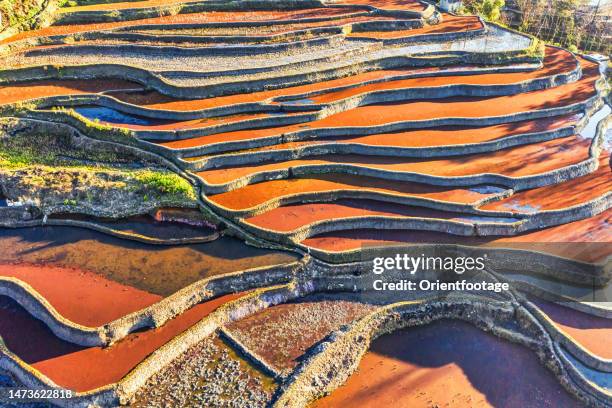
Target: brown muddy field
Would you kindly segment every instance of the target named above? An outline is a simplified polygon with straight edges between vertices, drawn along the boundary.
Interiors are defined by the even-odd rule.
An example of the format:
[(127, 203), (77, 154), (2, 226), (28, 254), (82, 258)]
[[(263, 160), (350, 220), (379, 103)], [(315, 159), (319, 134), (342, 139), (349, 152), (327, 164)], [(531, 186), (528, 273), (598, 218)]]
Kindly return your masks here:
[(195, 306), (159, 328), (130, 334), (124, 339), (107, 348), (78, 346), (59, 339), (40, 321), (32, 317), (10, 298), (0, 298), (0, 334), (6, 346), (21, 359), (62, 387), (77, 391), (88, 391), (119, 381), (150, 354), (199, 321), (220, 306), (241, 296), (241, 293), (223, 296)]
[(538, 298), (530, 297), (529, 300), (536, 304), (560, 329), (566, 333), (579, 344), (592, 353), (603, 359), (612, 359), (612, 320), (595, 316), (555, 303), (546, 301)]
[[(536, 210), (552, 210), (565, 208), (584, 203), (602, 196), (612, 190), (612, 171), (610, 163), (610, 151), (604, 150), (600, 153), (598, 170), (587, 175), (569, 180), (559, 184), (555, 184), (539, 188), (522, 191), (502, 200), (492, 202), (479, 208), (484, 210), (499, 211), (528, 212)], [(569, 190), (573, 193), (568, 194)]]
[[(468, 214), (435, 210), (422, 207), (416, 207), (370, 200), (344, 199), (328, 203), (311, 203), (283, 206), (244, 220), (248, 223), (263, 228), (281, 232), (289, 232), (303, 226), (322, 221), (353, 217), (376, 216), (405, 217), (417, 217), (468, 222), (465, 218)], [(485, 222), (486, 217), (480, 217)]]
[(315, 402), (310, 406), (316, 408), (335, 408), (357, 406), (364, 408), (376, 408), (389, 406), (405, 408), (448, 407), (515, 407), (534, 408), (581, 407), (580, 403), (572, 398), (561, 386), (550, 372), (541, 365), (534, 353), (527, 349), (485, 333), (467, 323), (443, 320), (423, 327), (417, 327), (398, 331), (375, 340), (356, 371), (345, 384), (330, 395)]
[(73, 268), (63, 268), (46, 265), (12, 264), (0, 264), (0, 276), (16, 278), (29, 285), (42, 296), (65, 318), (80, 325), (91, 327), (97, 327), (149, 306), (161, 300), (161, 296), (146, 292), (127, 285), (123, 285), (93, 273)]
[(160, 296), (167, 296), (192, 283), (205, 278), (231, 272), (266, 266), (271, 266), (295, 261), (297, 257), (292, 254), (261, 249), (249, 246), (234, 238), (224, 237), (209, 243), (191, 245), (171, 246), (148, 245), (112, 237), (91, 230), (65, 227), (38, 227), (13, 230), (0, 230), (0, 261), (4, 263), (25, 263), (63, 268), (72, 268), (90, 272), (119, 284), (131, 287)]
[(325, 192), (338, 190), (345, 191), (371, 191), (383, 194), (411, 197), (418, 197), (465, 204), (470, 204), (491, 196), (491, 194), (485, 194), (463, 188), (444, 187), (417, 183), (392, 181), (363, 176), (330, 173), (323, 175), (318, 175), (307, 178), (300, 178), (281, 180), (274, 180), (250, 185), (225, 193), (209, 196), (208, 198), (216, 204), (226, 207), (232, 210), (245, 210), (277, 198), (287, 197), (295, 194)]
[(282, 370), (290, 370), (297, 365), (301, 356), (311, 347), (333, 331), (362, 317), (376, 309), (374, 305), (363, 303), (356, 301), (343, 300), (342, 296), (326, 295), (312, 295), (293, 303), (289, 303), (273, 306), (239, 321), (233, 323), (228, 326), (229, 331), (239, 338), (245, 345), (262, 357), (276, 368)]
[[(609, 226), (612, 222), (612, 209), (608, 209), (600, 214), (590, 218), (539, 230), (508, 237), (459, 237), (448, 234), (422, 231), (378, 230), (367, 229), (363, 230), (341, 231), (319, 235), (302, 241), (304, 245), (315, 248), (330, 251), (346, 251), (358, 249), (364, 246), (382, 246), (427, 243), (444, 243), (482, 246), (482, 245), (532, 250), (536, 250), (587, 262), (597, 262), (612, 254), (612, 235), (609, 231)], [(602, 245), (591, 245), (598, 242)], [(586, 243), (587, 247), (578, 243)]]
[(442, 177), (451, 177), (475, 175), (486, 173), (499, 174), (509, 177), (531, 176), (562, 168), (588, 159), (591, 140), (571, 136), (540, 143), (516, 147), (488, 153), (451, 157), (447, 159), (418, 159), (386, 156), (334, 155), (325, 155), (302, 159), (279, 162), (264, 162), (257, 164), (207, 170), (196, 174), (210, 184), (222, 184), (261, 172), (286, 169), (299, 166), (337, 164), (353, 164), (361, 167), (396, 172), (409, 172)]

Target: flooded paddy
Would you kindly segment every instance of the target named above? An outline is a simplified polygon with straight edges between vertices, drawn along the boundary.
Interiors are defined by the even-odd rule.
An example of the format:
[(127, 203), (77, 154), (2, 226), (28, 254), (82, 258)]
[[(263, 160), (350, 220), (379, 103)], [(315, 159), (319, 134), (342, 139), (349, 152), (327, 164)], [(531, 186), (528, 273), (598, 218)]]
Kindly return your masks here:
[[(484, 210), (501, 211), (508, 211), (526, 213), (537, 211), (561, 209), (584, 203), (602, 196), (612, 190), (612, 170), (610, 166), (610, 152), (604, 149), (599, 156), (599, 166), (597, 170), (585, 176), (574, 178), (559, 184), (554, 184), (542, 187), (518, 192), (509, 197), (479, 207)], [(568, 194), (569, 190), (573, 194)]]
[(76, 214), (54, 214), (49, 216), (48, 220), (85, 221), (126, 235), (129, 240), (129, 235), (135, 235), (175, 244), (181, 240), (213, 240), (218, 237), (218, 233), (214, 227), (203, 219), (202, 213), (196, 210), (192, 211), (181, 209), (169, 209), (159, 209), (155, 214), (137, 216), (121, 219), (117, 219), (94, 217)]
[(23, 264), (0, 264), (0, 277), (6, 277), (15, 278), (26, 283), (46, 299), (59, 314), (72, 322), (89, 327), (99, 327), (129, 314), (145, 308), (161, 300), (162, 296), (147, 292), (128, 285), (121, 284), (94, 273), (74, 268), (58, 267), (47, 265)]
[(476, 18), (472, 16), (459, 16), (443, 13), (443, 21), (435, 25), (426, 25), (422, 27), (409, 30), (377, 31), (351, 32), (347, 37), (366, 37), (381, 40), (388, 40), (406, 38), (414, 36), (425, 35), (453, 33), (466, 32), (480, 30), (483, 28), (482, 23)]
[[(469, 223), (475, 222), (476, 217), (472, 215), (428, 209), (424, 207), (416, 207), (370, 200), (341, 199), (331, 203), (313, 203), (283, 206), (244, 220), (250, 224), (263, 228), (283, 232), (289, 232), (303, 226), (318, 222), (353, 217), (378, 216), (401, 217), (414, 217), (445, 220)], [(503, 222), (499, 218), (478, 217), (478, 222)], [(520, 220), (509, 218), (504, 222), (515, 222)]]
[(536, 304), (554, 323), (557, 327), (566, 333), (579, 344), (592, 353), (603, 359), (612, 359), (612, 319), (608, 319), (587, 314), (565, 306), (562, 304), (555, 303), (532, 297), (529, 300)]
[(109, 90), (125, 90), (129, 89), (142, 88), (142, 86), (133, 82), (121, 80), (99, 79), (95, 81), (79, 80), (62, 80), (32, 81), (0, 86), (0, 104), (5, 104), (25, 101), (27, 100), (46, 97), (71, 95), (88, 94), (111, 91)]
[(350, 155), (323, 155), (310, 158), (280, 162), (263, 162), (255, 164), (207, 170), (195, 173), (211, 184), (222, 184), (261, 172), (283, 170), (298, 166), (319, 165), (350, 164), (368, 169), (373, 169), (391, 172), (409, 172), (441, 177), (452, 177), (478, 175), (484, 173), (500, 174), (509, 177), (531, 176), (575, 164), (588, 159), (591, 141), (572, 137), (566, 137), (545, 142), (511, 148), (490, 153), (452, 157), (445, 159), (422, 159), (382, 156)]
[(58, 385), (76, 391), (88, 391), (119, 381), (150, 354), (199, 321), (220, 306), (242, 295), (236, 294), (221, 297), (195, 306), (159, 328), (130, 334), (122, 340), (106, 348), (77, 346), (59, 339), (40, 321), (34, 318), (11, 299), (0, 296), (0, 334), (7, 348), (28, 364), (48, 377)]
[(345, 406), (376, 407), (386, 406), (417, 407), (447, 406), (452, 407), (577, 407), (582, 405), (564, 390), (550, 371), (542, 366), (532, 351), (485, 333), (467, 323), (443, 320), (425, 326), (401, 330), (381, 337), (375, 340), (361, 362), (358, 369), (345, 384), (328, 396), (313, 403), (310, 407), (323, 408), (333, 408)]
[(234, 238), (225, 237), (208, 243), (176, 246), (149, 245), (116, 238), (97, 232), (79, 228), (61, 227), (39, 227), (33, 228), (10, 230), (0, 230), (0, 262), (5, 263), (23, 263), (64, 268), (72, 268), (90, 272), (106, 279), (159, 296), (167, 296), (192, 283), (205, 278), (231, 272), (266, 266), (272, 266), (297, 260), (295, 255), (283, 252), (261, 249), (249, 246)]
[(509, 84), (541, 78), (561, 73), (568, 73), (577, 68), (577, 62), (573, 55), (567, 51), (548, 47), (546, 51), (546, 56), (543, 63), (544, 68), (527, 72), (505, 73), (496, 73), (460, 76), (447, 76), (441, 75), (432, 77), (405, 79), (361, 86), (339, 91), (325, 93), (310, 97), (314, 103), (327, 103), (368, 92), (407, 88), (413, 88), (443, 86), (455, 84), (488, 85), (499, 84)]
[(535, 231), (508, 237), (458, 237), (448, 234), (431, 232), (407, 230), (374, 230), (368, 229), (336, 232), (323, 234), (306, 239), (301, 243), (307, 246), (330, 251), (346, 251), (358, 249), (364, 246), (382, 246), (427, 243), (443, 243), (467, 245), (489, 245), (495, 247), (503, 247), (507, 245), (512, 248), (540, 251), (586, 262), (601, 262), (612, 254), (612, 237), (609, 231), (609, 226), (612, 222), (612, 208), (593, 217)]
[(271, 200), (300, 194), (321, 193), (336, 191), (355, 192), (370, 191), (386, 195), (395, 195), (401, 197), (418, 197), (465, 204), (473, 203), (492, 196), (495, 192), (481, 192), (464, 188), (435, 186), (418, 183), (384, 180), (371, 177), (334, 173), (322, 175), (314, 175), (310, 177), (295, 178), (283, 180), (274, 180), (253, 184), (225, 193), (209, 196), (213, 202), (233, 210), (245, 210), (265, 203)]
[(269, 113), (252, 114), (234, 115), (212, 118), (197, 119), (182, 121), (176, 121), (157, 119), (122, 112), (115, 109), (99, 106), (78, 106), (73, 108), (76, 112), (93, 121), (98, 121), (103, 124), (126, 128), (136, 130), (171, 130), (192, 129), (201, 127), (232, 123), (250, 119), (257, 119), (267, 117)]

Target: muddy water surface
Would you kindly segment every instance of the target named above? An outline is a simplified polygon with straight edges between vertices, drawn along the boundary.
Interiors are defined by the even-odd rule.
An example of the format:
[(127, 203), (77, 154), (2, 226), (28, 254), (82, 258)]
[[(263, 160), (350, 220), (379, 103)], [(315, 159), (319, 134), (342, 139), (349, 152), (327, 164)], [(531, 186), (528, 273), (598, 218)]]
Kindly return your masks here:
[(447, 321), (440, 321), (427, 326), (402, 330), (376, 339), (361, 362), (358, 369), (345, 384), (330, 395), (314, 403), (311, 407), (322, 408), (358, 407), (367, 408), (392, 407), (405, 408), (446, 407), (519, 407), (529, 408), (555, 407), (581, 407), (580, 403), (572, 398), (561, 386), (550, 372), (541, 365), (532, 351), (484, 333), (467, 323)]
[(78, 269), (91, 272), (109, 280), (157, 295), (166, 296), (198, 280), (216, 275), (253, 268), (280, 264), (297, 260), (296, 256), (282, 252), (261, 249), (248, 246), (234, 238), (226, 237), (204, 244), (173, 246), (148, 245), (107, 236), (101, 233), (84, 229), (64, 227), (33, 228), (10, 230), (0, 230), (0, 263), (25, 263)]

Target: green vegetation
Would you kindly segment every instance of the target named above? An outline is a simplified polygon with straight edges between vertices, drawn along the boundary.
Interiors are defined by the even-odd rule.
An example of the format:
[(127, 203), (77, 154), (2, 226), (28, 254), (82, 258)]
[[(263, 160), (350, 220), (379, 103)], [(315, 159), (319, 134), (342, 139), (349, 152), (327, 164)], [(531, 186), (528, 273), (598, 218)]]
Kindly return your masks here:
[(501, 15), (501, 11), (505, 4), (505, 0), (465, 0), (462, 7), (461, 12), (464, 14), (475, 14), (480, 16), (489, 21), (496, 22), (500, 21)]
[(129, 206), (131, 202), (135, 207), (144, 205), (153, 206), (162, 205), (193, 206), (196, 200), (196, 194), (192, 185), (180, 176), (154, 163), (149, 163), (125, 150), (119, 151), (101, 143), (88, 148), (72, 146), (71, 137), (64, 134), (45, 134), (38, 132), (19, 133), (9, 136), (0, 132), (0, 178), (8, 191), (12, 189), (16, 196), (35, 198), (49, 206), (60, 205), (75, 207), (85, 204), (103, 206), (109, 201), (123, 202), (122, 206)]
[(195, 199), (193, 188), (187, 181), (174, 173), (145, 170), (136, 174), (135, 177), (138, 181), (161, 194)]

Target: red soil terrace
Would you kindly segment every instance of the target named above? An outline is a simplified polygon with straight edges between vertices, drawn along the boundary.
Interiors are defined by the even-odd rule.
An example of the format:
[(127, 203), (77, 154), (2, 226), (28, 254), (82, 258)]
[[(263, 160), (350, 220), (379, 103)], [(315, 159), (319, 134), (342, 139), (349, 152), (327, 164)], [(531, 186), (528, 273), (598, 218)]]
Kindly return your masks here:
[[(607, 228), (612, 222), (612, 209), (608, 209), (596, 216), (553, 227), (508, 237), (459, 237), (448, 234), (422, 231), (376, 230), (363, 230), (341, 231), (324, 234), (306, 239), (301, 243), (309, 247), (336, 252), (354, 250), (367, 246), (382, 246), (427, 243), (452, 243), (466, 245), (476, 245), (505, 246), (542, 251), (588, 262), (597, 262), (612, 254), (612, 248), (609, 244), (612, 240), (612, 236)], [(608, 243), (601, 245), (589, 245), (590, 251), (584, 251), (585, 247), (576, 243)]]
[(88, 391), (117, 382), (153, 352), (196, 323), (222, 305), (240, 297), (242, 293), (224, 296), (198, 305), (184, 312), (160, 328), (130, 334), (126, 338), (107, 348), (95, 347), (83, 347), (68, 343), (54, 336), (44, 324), (30, 316), (26, 311), (10, 301), (3, 300), (0, 310), (0, 334), (9, 350), (60, 386), (76, 391)]
[(426, 25), (422, 27), (409, 30), (386, 31), (352, 32), (347, 37), (367, 37), (382, 40), (404, 38), (408, 38), (413, 36), (429, 34), (439, 34), (457, 32), (466, 32), (480, 30), (483, 28), (483, 24), (477, 17), (471, 16), (456, 16), (442, 12), (443, 18), (441, 23), (434, 25)]
[[(402, 69), (379, 70), (358, 74), (343, 78), (304, 85), (272, 90), (202, 99), (183, 101), (168, 97), (153, 91), (142, 93), (113, 93), (114, 97), (127, 102), (152, 108), (175, 110), (195, 110), (251, 102), (262, 102), (279, 96), (298, 95), (309, 92), (324, 90), (330, 88), (355, 85), (365, 82), (400, 75), (424, 72), (437, 72), (440, 68), (406, 68)], [(518, 73), (466, 75), (459, 76), (450, 74), (436, 77), (417, 78), (385, 82), (354, 87), (343, 91), (332, 92), (309, 98), (316, 102), (322, 103), (340, 99), (367, 91), (402, 88), (440, 86), (452, 84), (504, 84), (525, 81), (571, 71), (576, 67), (576, 60), (566, 51), (548, 47), (543, 68), (535, 71)]]
[(498, 73), (458, 76), (454, 75), (406, 79), (366, 85), (310, 97), (314, 103), (327, 103), (368, 92), (408, 88), (434, 87), (455, 84), (486, 85), (503, 84), (509, 84), (541, 78), (563, 73), (568, 73), (577, 68), (577, 60), (567, 51), (551, 47), (547, 47), (542, 69), (525, 72)]
[(539, 188), (518, 192), (507, 198), (484, 205), (480, 208), (484, 210), (499, 211), (528, 212), (535, 209), (542, 210), (551, 210), (560, 209), (588, 202), (612, 191), (612, 170), (610, 164), (610, 152), (604, 149), (599, 158), (599, 166), (596, 171), (585, 176), (574, 178), (563, 183), (550, 185)]
[[(481, 127), (439, 126), (439, 127), (390, 133), (385, 133), (362, 136), (330, 137), (304, 141), (286, 143), (243, 151), (245, 152), (277, 150), (282, 149), (292, 149), (310, 145), (322, 145), (330, 143), (339, 144), (360, 144), (368, 146), (384, 146), (414, 148), (419, 148), (483, 143), (523, 134), (550, 131), (575, 126), (581, 115), (563, 115), (533, 120), (521, 121)], [(198, 158), (186, 158), (185, 160), (195, 160)]]
[(130, 286), (120, 284), (93, 273), (73, 268), (20, 264), (0, 264), (0, 276), (16, 278), (29, 285), (42, 296), (64, 317), (73, 322), (84, 326), (97, 327), (149, 306), (162, 299), (161, 296), (146, 292)]
[(362, 106), (335, 114), (322, 119), (304, 124), (263, 129), (223, 133), (170, 142), (163, 142), (159, 144), (172, 148), (183, 148), (206, 145), (221, 142), (253, 139), (290, 132), (305, 127), (312, 129), (332, 127), (367, 126), (374, 126), (397, 122), (424, 120), (453, 117), (463, 117), (474, 118), (506, 115), (565, 106), (584, 101), (596, 94), (595, 84), (599, 77), (599, 66), (595, 63), (582, 60), (584, 76), (577, 82), (553, 88), (507, 96), (482, 98), (470, 97), (460, 97), (419, 101), (397, 102)]
[(337, 0), (331, 3), (333, 4), (358, 5), (373, 6), (379, 9), (384, 10), (401, 10), (420, 11), (424, 10), (428, 5), (417, 0), (378, 0), (374, 2), (370, 0)]
[(491, 196), (491, 194), (483, 194), (463, 188), (459, 188), (435, 186), (417, 183), (390, 181), (369, 177), (334, 173), (323, 175), (314, 175), (308, 178), (300, 178), (284, 180), (274, 180), (250, 185), (225, 193), (209, 196), (208, 198), (215, 203), (233, 210), (245, 210), (264, 203), (272, 199), (286, 197), (294, 194), (307, 193), (317, 193), (337, 190), (357, 192), (362, 191), (371, 191), (385, 194), (409, 197), (419, 197), (466, 204), (470, 204)]
[(263, 163), (258, 165), (213, 169), (195, 173), (210, 184), (221, 184), (260, 172), (277, 170), (309, 165), (346, 164), (351, 164), (366, 168), (398, 172), (410, 172), (442, 177), (453, 177), (474, 175), (486, 173), (500, 174), (510, 177), (517, 177), (535, 175), (581, 162), (589, 158), (589, 149), (592, 141), (573, 137), (566, 137), (536, 144), (522, 146), (489, 153), (474, 155), (469, 155), (433, 160), (391, 157), (387, 156), (331, 155), (316, 156), (311, 159), (294, 160), (282, 162)]
[(447, 212), (420, 207), (414, 207), (398, 204), (381, 202), (372, 200), (362, 200), (347, 199), (336, 201), (332, 203), (309, 203), (285, 206), (277, 208), (244, 220), (248, 223), (261, 228), (282, 232), (290, 232), (300, 227), (321, 221), (355, 217), (373, 216), (408, 217), (419, 217), (458, 221), (462, 221), (460, 213)]
[(230, 95), (204, 99), (180, 100), (152, 91), (144, 93), (113, 93), (114, 97), (129, 103), (145, 106), (150, 108), (183, 111), (204, 109), (248, 102), (262, 102), (275, 97), (298, 94), (335, 87), (359, 84), (365, 81), (381, 79), (388, 76), (403, 75), (414, 73), (439, 71), (441, 68), (427, 68), (417, 69), (408, 67), (408, 68), (372, 71), (332, 80), (317, 82), (310, 84), (249, 93)]
[(576, 310), (562, 305), (534, 298), (530, 298), (555, 324), (560, 329), (566, 333), (574, 340), (591, 352), (603, 359), (612, 359), (612, 320), (591, 315)]
[(122, 80), (114, 80), (98, 79), (94, 81), (82, 80), (59, 80), (35, 81), (24, 83), (13, 84), (6, 86), (0, 86), (0, 104), (7, 104), (45, 97), (69, 95), (87, 94), (103, 92), (111, 90), (143, 88), (136, 83)]
[(98, 31), (137, 25), (162, 24), (198, 24), (216, 22), (239, 22), (278, 21), (311, 18), (329, 17), (335, 19), (357, 12), (363, 12), (363, 9), (351, 8), (315, 8), (304, 10), (269, 11), (237, 11), (225, 12), (215, 11), (199, 13), (173, 15), (136, 20), (105, 23), (99, 23), (64, 25), (56, 25), (36, 30), (24, 31), (6, 39), (0, 40), (0, 44), (7, 43), (28, 38), (68, 34), (89, 31)]
[(390, 406), (405, 407), (526, 407), (574, 407), (579, 404), (564, 390), (551, 373), (542, 366), (532, 351), (485, 333), (466, 323), (454, 321), (438, 321), (427, 326), (406, 329), (381, 337), (373, 342), (369, 352), (362, 359), (357, 370), (346, 383), (329, 396), (315, 402), (311, 407), (324, 408), (358, 406), (365, 408), (373, 408)]

